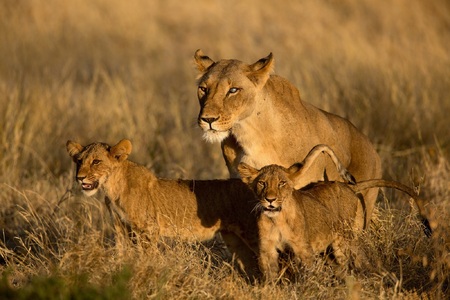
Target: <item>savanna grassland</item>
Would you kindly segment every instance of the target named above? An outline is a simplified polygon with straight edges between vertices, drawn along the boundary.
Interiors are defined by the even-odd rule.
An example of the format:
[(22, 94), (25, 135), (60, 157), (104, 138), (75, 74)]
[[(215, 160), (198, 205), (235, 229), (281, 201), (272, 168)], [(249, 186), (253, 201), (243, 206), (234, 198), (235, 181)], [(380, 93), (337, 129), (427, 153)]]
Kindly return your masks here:
[[(447, 233), (450, 221), (450, 7), (449, 1), (396, 0), (262, 1), (88, 0), (68, 1), (17, 0), (0, 2), (0, 269), (0, 298), (23, 299), (108, 299), (149, 298), (166, 299), (183, 298), (206, 299), (413, 299), (446, 299), (450, 294), (450, 238)], [(196, 122), (199, 107), (196, 97), (196, 72), (192, 56), (199, 47), (213, 59), (234, 58), (251, 63), (273, 51), (276, 60), (275, 72), (293, 82), (299, 89), (303, 100), (349, 119), (371, 139), (382, 159), (384, 178), (397, 180), (420, 190), (420, 196), (429, 202), (428, 209), (436, 230), (433, 238), (425, 238), (415, 208), (404, 195), (387, 191), (380, 194), (375, 218), (364, 237), (363, 249), (376, 272), (357, 272), (341, 281), (337, 279), (318, 261), (316, 269), (274, 286), (247, 283), (231, 266), (230, 261), (217, 259), (217, 253), (201, 246), (177, 243), (163, 249), (155, 247), (144, 250), (138, 245), (114, 247), (110, 220), (101, 197), (91, 199), (83, 197), (74, 184), (74, 166), (65, 149), (68, 138), (86, 144), (97, 140), (113, 144), (124, 138), (132, 139), (134, 148), (130, 159), (145, 165), (162, 177), (211, 179), (228, 177), (219, 146), (205, 143)]]

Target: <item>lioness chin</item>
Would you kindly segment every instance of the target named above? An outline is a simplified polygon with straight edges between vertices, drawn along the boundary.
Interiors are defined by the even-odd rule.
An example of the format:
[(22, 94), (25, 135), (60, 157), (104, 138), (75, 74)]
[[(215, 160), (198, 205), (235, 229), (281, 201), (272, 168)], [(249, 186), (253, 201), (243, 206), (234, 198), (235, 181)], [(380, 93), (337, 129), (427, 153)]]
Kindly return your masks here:
[[(343, 164), (358, 181), (381, 177), (381, 164), (380, 159), (369, 139), (347, 120), (336, 115), (324, 111), (300, 99), (299, 91), (287, 80), (277, 75), (271, 75), (274, 64), (273, 53), (250, 65), (235, 59), (225, 59), (214, 61), (199, 50), (194, 55), (196, 66), (200, 72), (197, 92), (200, 105), (198, 124), (203, 129), (205, 139), (212, 142), (221, 142), (223, 155), (231, 177), (239, 177), (238, 164), (243, 162), (259, 168), (271, 164), (278, 164), (286, 167), (302, 160), (316, 144), (325, 144), (332, 148)], [(320, 158), (308, 173), (298, 179), (294, 184), (296, 190), (312, 182), (323, 180), (325, 170), (330, 180), (341, 180), (331, 161)], [(364, 192), (368, 220), (370, 220), (378, 192), (377, 188)]]

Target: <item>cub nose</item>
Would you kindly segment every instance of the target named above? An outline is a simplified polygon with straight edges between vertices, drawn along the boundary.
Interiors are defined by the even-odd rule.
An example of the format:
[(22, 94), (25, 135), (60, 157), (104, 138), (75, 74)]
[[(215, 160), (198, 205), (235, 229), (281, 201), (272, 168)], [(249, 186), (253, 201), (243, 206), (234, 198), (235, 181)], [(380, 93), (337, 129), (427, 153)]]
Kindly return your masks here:
[(208, 117), (206, 118), (201, 118), (201, 120), (211, 125), (211, 124), (219, 119), (219, 117)]
[(269, 201), (269, 204), (273, 204), (271, 203), (273, 202), (278, 198), (274, 197), (265, 197), (265, 199), (268, 203)]
[(84, 177), (79, 176), (75, 178), (78, 180), (77, 181), (83, 182), (82, 181), (87, 177), (83, 176)]

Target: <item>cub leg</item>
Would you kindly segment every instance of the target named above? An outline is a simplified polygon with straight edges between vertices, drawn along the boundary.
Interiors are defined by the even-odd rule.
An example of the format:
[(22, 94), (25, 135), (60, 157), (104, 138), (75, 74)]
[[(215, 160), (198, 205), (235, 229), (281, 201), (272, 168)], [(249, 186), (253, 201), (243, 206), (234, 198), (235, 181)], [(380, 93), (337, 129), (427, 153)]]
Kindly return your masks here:
[(312, 248), (310, 244), (301, 239), (302, 240), (297, 240), (290, 245), (296, 257), (297, 262), (299, 262), (304, 266), (310, 269), (313, 265), (314, 259), (314, 253)]
[(233, 255), (237, 262), (239, 266), (240, 271), (246, 275), (250, 281), (253, 281), (260, 277), (260, 273), (258, 265), (255, 251), (252, 250), (249, 245), (242, 240), (239, 236), (231, 232), (221, 231), (222, 238), (230, 251)]
[(264, 245), (261, 245), (261, 252), (259, 258), (259, 262), (260, 268), (265, 278), (266, 283), (267, 282), (273, 282), (277, 279), (279, 271), (279, 260), (278, 262), (279, 255), (276, 248), (275, 247), (271, 247), (267, 249), (264, 249)]
[(346, 275), (348, 271), (350, 262), (350, 249), (348, 241), (344, 239), (346, 238), (340, 237), (336, 237), (332, 244), (331, 244), (333, 251), (333, 253), (335, 258), (336, 266), (335, 264), (337, 278), (339, 278), (343, 279)]

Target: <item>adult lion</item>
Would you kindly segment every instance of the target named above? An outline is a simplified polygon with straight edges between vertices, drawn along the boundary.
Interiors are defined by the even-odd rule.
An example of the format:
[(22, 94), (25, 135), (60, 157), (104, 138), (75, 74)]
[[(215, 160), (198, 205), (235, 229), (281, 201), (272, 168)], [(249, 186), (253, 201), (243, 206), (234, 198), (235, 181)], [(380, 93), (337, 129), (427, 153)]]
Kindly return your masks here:
[[(200, 74), (198, 82), (198, 97), (200, 104), (200, 111), (197, 124), (204, 130), (204, 138), (211, 142), (221, 142), (223, 155), (231, 177), (239, 177), (237, 166), (242, 161), (259, 169), (266, 165), (275, 164), (287, 167), (304, 158), (310, 149), (319, 144), (325, 144), (331, 147), (347, 169), (354, 175), (357, 181), (372, 179), (381, 177), (381, 164), (380, 159), (369, 139), (347, 120), (301, 101), (299, 92), (288, 80), (276, 75), (270, 75), (274, 64), (274, 59), (272, 53), (250, 65), (235, 59), (224, 59), (216, 62), (197, 49), (194, 58)], [(330, 180), (339, 180), (339, 176), (330, 160), (322, 156), (308, 173), (295, 184), (296, 189), (324, 178), (325, 173)], [(364, 193), (368, 220), (370, 220), (379, 190), (371, 190)]]

